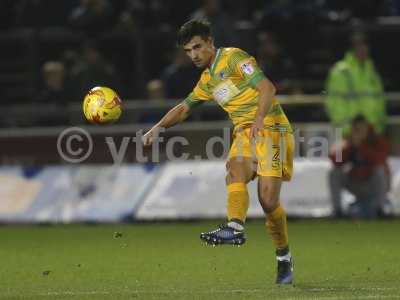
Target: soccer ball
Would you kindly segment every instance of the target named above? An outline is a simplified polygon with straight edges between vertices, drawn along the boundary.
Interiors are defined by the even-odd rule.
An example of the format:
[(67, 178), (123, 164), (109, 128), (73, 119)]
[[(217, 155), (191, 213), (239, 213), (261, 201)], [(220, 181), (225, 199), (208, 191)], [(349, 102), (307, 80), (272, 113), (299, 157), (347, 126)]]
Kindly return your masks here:
[(87, 94), (84, 99), (83, 104), (83, 111), (86, 118), (89, 122), (99, 124), (107, 124), (112, 123), (116, 121), (120, 118), (122, 111), (122, 103), (118, 95), (115, 91), (110, 88), (106, 87), (93, 87)]

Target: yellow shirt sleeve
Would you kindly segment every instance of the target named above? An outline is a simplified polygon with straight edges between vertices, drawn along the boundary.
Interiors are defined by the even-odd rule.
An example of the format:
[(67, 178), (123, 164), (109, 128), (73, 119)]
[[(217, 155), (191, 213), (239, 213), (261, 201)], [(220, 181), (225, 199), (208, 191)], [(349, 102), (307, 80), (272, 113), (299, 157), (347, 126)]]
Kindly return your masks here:
[(208, 101), (212, 100), (212, 95), (210, 91), (207, 88), (206, 83), (205, 85), (204, 75), (202, 75), (202, 76), (197, 84), (193, 90), (184, 101), (189, 107), (189, 108), (193, 108), (203, 103), (205, 102), (203, 101)]
[(259, 67), (254, 57), (251, 56), (242, 50), (238, 49), (238, 51), (235, 51), (229, 58), (228, 64), (231, 70), (240, 76), (244, 80), (252, 87), (255, 87), (258, 82), (265, 78), (265, 76), (262, 71)]

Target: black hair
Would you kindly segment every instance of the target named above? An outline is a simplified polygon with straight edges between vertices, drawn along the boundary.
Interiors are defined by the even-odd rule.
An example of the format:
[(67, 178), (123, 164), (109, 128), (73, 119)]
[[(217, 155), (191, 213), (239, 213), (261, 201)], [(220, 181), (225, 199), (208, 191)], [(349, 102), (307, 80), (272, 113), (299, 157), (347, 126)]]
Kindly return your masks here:
[(355, 125), (361, 123), (368, 123), (368, 122), (364, 115), (360, 114), (357, 114), (352, 120), (352, 125)]
[(203, 39), (205, 40), (211, 36), (211, 28), (209, 23), (205, 21), (199, 20), (191, 20), (182, 25), (178, 32), (177, 41), (178, 46), (182, 46), (190, 42), (191, 39), (195, 36), (199, 36)]
[(352, 120), (352, 126), (353, 128), (358, 125), (364, 125), (368, 126), (368, 134), (366, 140), (367, 143), (372, 146), (375, 145), (376, 147), (378, 136), (375, 131), (373, 127), (369, 121), (368, 121), (364, 115), (360, 114), (357, 114)]

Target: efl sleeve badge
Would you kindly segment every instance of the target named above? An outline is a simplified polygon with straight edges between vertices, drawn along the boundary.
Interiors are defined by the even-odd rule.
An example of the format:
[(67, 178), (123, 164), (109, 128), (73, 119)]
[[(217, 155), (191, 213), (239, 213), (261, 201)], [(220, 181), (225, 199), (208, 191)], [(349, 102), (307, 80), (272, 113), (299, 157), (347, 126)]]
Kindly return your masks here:
[(250, 62), (245, 62), (247, 63), (242, 63), (240, 66), (241, 70), (246, 74), (248, 75), (252, 75), (254, 72), (254, 68)]

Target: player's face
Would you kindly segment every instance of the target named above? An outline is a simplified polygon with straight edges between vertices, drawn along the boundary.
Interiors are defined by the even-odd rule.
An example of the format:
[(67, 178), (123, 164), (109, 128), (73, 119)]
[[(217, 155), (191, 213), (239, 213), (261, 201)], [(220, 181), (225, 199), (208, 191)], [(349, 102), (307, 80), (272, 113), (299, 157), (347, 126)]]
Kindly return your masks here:
[(212, 59), (215, 54), (215, 50), (212, 38), (209, 38), (205, 40), (199, 36), (194, 36), (188, 43), (183, 46), (185, 52), (190, 58), (197, 68), (205, 68), (210, 66)]

